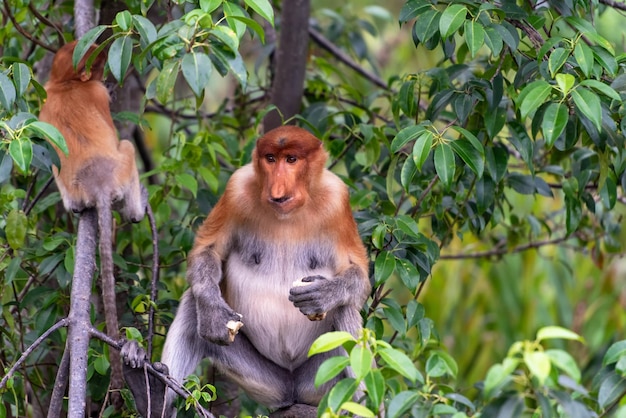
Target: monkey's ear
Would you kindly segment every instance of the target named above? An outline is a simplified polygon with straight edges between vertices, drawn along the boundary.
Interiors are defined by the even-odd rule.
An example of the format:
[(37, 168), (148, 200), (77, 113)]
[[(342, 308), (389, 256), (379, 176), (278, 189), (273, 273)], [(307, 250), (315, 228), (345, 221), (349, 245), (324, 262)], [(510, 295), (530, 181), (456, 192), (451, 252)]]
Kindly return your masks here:
[(80, 72), (80, 80), (83, 82), (89, 81), (91, 78), (91, 71), (87, 71), (86, 67), (85, 69), (84, 67)]

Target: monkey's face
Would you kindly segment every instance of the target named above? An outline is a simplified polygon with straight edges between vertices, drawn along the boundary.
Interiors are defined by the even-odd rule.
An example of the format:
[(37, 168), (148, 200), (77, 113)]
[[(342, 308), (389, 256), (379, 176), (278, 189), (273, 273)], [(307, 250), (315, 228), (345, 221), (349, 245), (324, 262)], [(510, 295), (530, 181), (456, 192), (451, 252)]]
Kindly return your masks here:
[(319, 178), (326, 159), (326, 154), (322, 147), (322, 142), (303, 129), (291, 126), (285, 126), (270, 131), (258, 141), (253, 158), (261, 189), (261, 204), (268, 205), (281, 217), (286, 217), (298, 209), (306, 205), (311, 190)]

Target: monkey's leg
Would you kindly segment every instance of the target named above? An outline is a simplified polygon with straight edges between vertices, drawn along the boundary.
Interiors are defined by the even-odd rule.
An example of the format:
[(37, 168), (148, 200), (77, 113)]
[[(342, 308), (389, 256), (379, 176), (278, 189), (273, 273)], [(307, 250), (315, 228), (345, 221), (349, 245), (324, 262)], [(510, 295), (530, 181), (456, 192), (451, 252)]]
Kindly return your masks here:
[(118, 146), (118, 151), (124, 156), (118, 167), (119, 172), (118, 175), (119, 183), (124, 185), (123, 207), (120, 212), (124, 218), (134, 222), (138, 222), (144, 217), (147, 203), (147, 191), (140, 185), (138, 172), (135, 160), (135, 149), (132, 143), (127, 140), (121, 140)]

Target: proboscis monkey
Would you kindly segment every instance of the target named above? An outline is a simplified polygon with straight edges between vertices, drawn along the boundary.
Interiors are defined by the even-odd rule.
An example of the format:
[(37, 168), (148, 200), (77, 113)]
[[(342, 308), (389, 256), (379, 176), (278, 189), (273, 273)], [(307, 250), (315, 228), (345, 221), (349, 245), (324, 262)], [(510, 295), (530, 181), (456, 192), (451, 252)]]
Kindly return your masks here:
[[(314, 340), (327, 331), (341, 330), (356, 334), (362, 326), (360, 311), (372, 288), (368, 278), (368, 258), (351, 211), (348, 190), (342, 180), (325, 168), (327, 156), (321, 141), (304, 129), (285, 125), (270, 131), (258, 140), (251, 163), (237, 170), (229, 180), (225, 192), (197, 232), (194, 246), (189, 255), (187, 276), (190, 286), (184, 295), (166, 339), (162, 360), (173, 377), (180, 380), (192, 372), (202, 358), (209, 357), (217, 368), (261, 404), (276, 410), (309, 405), (314, 408), (336, 380), (315, 389), (314, 378), (320, 363), (338, 351), (308, 358), (307, 353)], [(146, 392), (151, 392), (153, 417), (161, 416), (163, 385), (146, 390), (144, 375), (126, 368), (125, 375), (139, 405), (145, 405)], [(129, 343), (121, 350), (125, 361), (132, 367), (140, 367), (145, 360), (145, 353), (134, 343)]]
[[(66, 210), (80, 212), (88, 208), (96, 208), (98, 214), (99, 248), (104, 308), (107, 331), (112, 338), (119, 339), (119, 329), (116, 305), (114, 269), (112, 254), (112, 209), (118, 210), (122, 217), (133, 222), (138, 222), (144, 217), (148, 196), (140, 184), (135, 159), (135, 151), (131, 142), (118, 139), (109, 108), (110, 95), (102, 81), (106, 59), (106, 54), (100, 53), (88, 69), (86, 65), (87, 59), (98, 47), (93, 44), (75, 69), (72, 63), (72, 57), (76, 44), (76, 40), (61, 47), (54, 58), (49, 79), (45, 86), (47, 97), (39, 116), (40, 120), (52, 124), (63, 134), (69, 151), (67, 156), (55, 146), (60, 162), (60, 168), (53, 167), (53, 173)], [(110, 350), (112, 389), (121, 389), (123, 382), (119, 352)]]

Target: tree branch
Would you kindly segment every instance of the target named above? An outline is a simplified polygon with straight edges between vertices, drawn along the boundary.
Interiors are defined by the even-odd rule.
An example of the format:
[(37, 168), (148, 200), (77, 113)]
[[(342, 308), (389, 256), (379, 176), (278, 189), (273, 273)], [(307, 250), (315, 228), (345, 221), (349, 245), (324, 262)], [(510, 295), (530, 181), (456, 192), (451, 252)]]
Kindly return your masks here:
[(358, 64), (342, 50), (335, 45), (314, 28), (309, 27), (309, 35), (314, 42), (337, 58), (340, 61), (371, 82), (375, 85), (383, 89), (388, 91), (389, 89), (388, 85), (376, 75), (368, 71)]
[(572, 236), (564, 236), (556, 239), (532, 242), (512, 248), (508, 248), (506, 245), (506, 241), (490, 250), (481, 252), (462, 254), (457, 254), (441, 255), (440, 259), (454, 260), (499, 257), (506, 254), (512, 254), (522, 252), (530, 249), (544, 247), (542, 246), (555, 245), (564, 242), (572, 238)]
[(81, 38), (83, 35), (95, 26), (94, 15), (94, 4), (93, 0), (76, 0), (74, 4), (75, 33), (77, 39)]
[(68, 333), (67, 338), (70, 355), (70, 367), (68, 413), (68, 418), (83, 418), (86, 409), (87, 367), (90, 323), (90, 306), (91, 284), (95, 269), (96, 238), (98, 230), (97, 214), (95, 209), (87, 209), (81, 213), (78, 228), (76, 247), (77, 248), (71, 289)]
[(608, 6), (619, 10), (626, 11), (626, 3), (623, 3), (612, 0), (599, 0), (599, 3), (603, 4)]
[(68, 318), (63, 318), (47, 330), (28, 347), (22, 354), (18, 360), (11, 368), (3, 378), (0, 382), (0, 389), (3, 389), (8, 381), (13, 375), (16, 371), (24, 362), (29, 355), (55, 331), (62, 327), (67, 326), (68, 322)]

